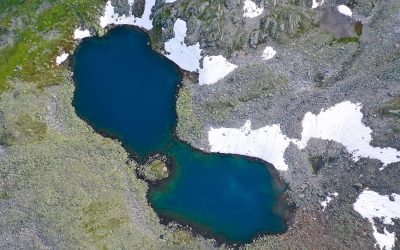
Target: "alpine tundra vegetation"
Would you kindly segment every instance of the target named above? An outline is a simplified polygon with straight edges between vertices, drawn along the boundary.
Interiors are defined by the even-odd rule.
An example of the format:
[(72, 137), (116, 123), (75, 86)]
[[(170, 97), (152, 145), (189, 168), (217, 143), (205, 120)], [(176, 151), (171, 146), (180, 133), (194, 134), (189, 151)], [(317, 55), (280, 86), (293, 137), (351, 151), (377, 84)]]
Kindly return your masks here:
[[(0, 8), (0, 249), (211, 249), (220, 248), (263, 249), (400, 249), (400, 0), (102, 0), (1, 0)], [(169, 130), (176, 146), (166, 153), (154, 152), (141, 159), (139, 150), (129, 148), (122, 135), (109, 133), (81, 115), (75, 102), (80, 84), (74, 71), (79, 66), (78, 51), (88, 44), (108, 40), (117, 27), (130, 29), (134, 26), (147, 34), (146, 40), (157, 56), (179, 70), (179, 80), (174, 87), (174, 95), (166, 95), (174, 104), (174, 117)], [(283, 197), (271, 211), (281, 215), (287, 223), (287, 228), (252, 235), (236, 244), (221, 237), (221, 231), (195, 226), (192, 222), (194, 210), (173, 210), (192, 198), (193, 203), (212, 200), (213, 195), (223, 193), (211, 180), (223, 182), (234, 176), (254, 177), (249, 189), (243, 189), (235, 182), (226, 185), (245, 201), (253, 190), (263, 192), (284, 191)], [(186, 186), (170, 180), (186, 180), (181, 176), (218, 172), (212, 169), (195, 165), (186, 173), (182, 162), (203, 159), (225, 159), (239, 168), (222, 168), (220, 174), (206, 174), (209, 178), (202, 187), (201, 178), (192, 183), (201, 187), (203, 197), (192, 196)], [(222, 218), (227, 218), (241, 208), (239, 204), (217, 207)], [(101, 68), (94, 73), (99, 80), (111, 74), (111, 68)], [(129, 61), (119, 60), (109, 62), (115, 69), (128, 67)], [(147, 104), (159, 103), (160, 90), (154, 88), (154, 97), (145, 99)], [(258, 184), (263, 177), (270, 176), (274, 181), (264, 186)], [(110, 79), (110, 95), (119, 87)], [(183, 157), (175, 161), (171, 156), (179, 151)], [(247, 230), (255, 223), (243, 229), (233, 228), (236, 233)], [(258, 165), (247, 172), (240, 167)], [(183, 200), (174, 200), (175, 194), (182, 194)], [(108, 98), (98, 98), (97, 102), (107, 103)], [(238, 218), (232, 226), (247, 219)], [(262, 206), (254, 206), (255, 215)], [(192, 158), (186, 152), (196, 152)]]

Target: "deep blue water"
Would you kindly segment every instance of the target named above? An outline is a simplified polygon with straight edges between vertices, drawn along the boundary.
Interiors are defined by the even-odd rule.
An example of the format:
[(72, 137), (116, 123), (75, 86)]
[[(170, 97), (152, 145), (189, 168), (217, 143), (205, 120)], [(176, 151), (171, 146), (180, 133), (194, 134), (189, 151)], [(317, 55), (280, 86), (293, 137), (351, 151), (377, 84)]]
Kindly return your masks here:
[(287, 229), (285, 215), (287, 211), (282, 202), (285, 187), (271, 174), (272, 166), (245, 157), (222, 154), (208, 154), (195, 149), (175, 138), (173, 134), (177, 117), (175, 110), (176, 95), (181, 77), (177, 66), (151, 49), (147, 35), (140, 30), (132, 27), (123, 26), (110, 30), (105, 37), (95, 37), (84, 40), (76, 51), (74, 58), (74, 74), (76, 82), (76, 89), (73, 103), (79, 116), (85, 120), (98, 131), (119, 139), (128, 150), (135, 155), (140, 163), (153, 154), (161, 153), (167, 156), (171, 163), (172, 173), (167, 179), (151, 187), (148, 195), (149, 201), (159, 216), (167, 221), (172, 220), (192, 227), (195, 231), (228, 243), (247, 243), (260, 234), (271, 234), (282, 233)]
[(180, 80), (179, 69), (166, 58), (159, 55), (149, 47), (147, 34), (132, 28), (122, 27), (113, 30), (103, 38), (91, 38), (82, 42), (75, 54), (74, 61), (74, 74), (76, 82), (76, 89), (74, 99), (74, 105), (78, 114), (98, 131), (104, 132), (113, 137), (118, 138), (129, 151), (134, 152), (139, 156), (144, 158), (152, 152), (162, 150), (170, 139), (176, 122), (175, 102), (177, 89), (177, 84)]

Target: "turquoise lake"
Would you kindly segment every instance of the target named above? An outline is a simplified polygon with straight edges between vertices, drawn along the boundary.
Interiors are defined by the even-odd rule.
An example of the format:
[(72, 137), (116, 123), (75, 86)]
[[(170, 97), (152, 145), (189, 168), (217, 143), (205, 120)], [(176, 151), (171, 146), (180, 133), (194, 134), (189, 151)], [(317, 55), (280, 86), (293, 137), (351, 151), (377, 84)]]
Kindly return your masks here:
[(122, 26), (111, 30), (103, 37), (93, 37), (84, 40), (75, 52), (73, 66), (76, 88), (73, 103), (78, 115), (92, 126), (98, 132), (118, 139), (138, 163), (144, 163), (149, 156), (160, 153), (168, 157), (172, 174), (166, 179), (150, 186), (148, 196), (149, 202), (164, 223), (174, 221), (185, 226), (189, 226), (196, 232), (206, 237), (215, 239), (219, 242), (241, 244), (250, 242), (259, 235), (284, 233), (287, 229), (286, 220), (288, 210), (283, 200), (285, 187), (272, 172), (272, 166), (264, 162), (241, 156), (205, 153), (195, 149), (175, 138), (174, 134), (177, 118), (175, 107), (176, 95), (180, 85), (181, 76), (179, 68), (171, 61), (152, 50), (146, 33), (134, 27)]

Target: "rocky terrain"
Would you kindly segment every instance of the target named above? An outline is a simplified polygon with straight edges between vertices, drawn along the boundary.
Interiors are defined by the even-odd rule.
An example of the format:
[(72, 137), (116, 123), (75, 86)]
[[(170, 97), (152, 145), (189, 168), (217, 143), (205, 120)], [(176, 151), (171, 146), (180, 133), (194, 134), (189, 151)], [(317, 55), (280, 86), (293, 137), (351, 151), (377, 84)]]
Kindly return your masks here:
[[(256, 5), (264, 9), (261, 15), (253, 18), (243, 17), (243, 0), (178, 0), (172, 3), (157, 0), (152, 10), (153, 29), (149, 30), (152, 46), (163, 53), (165, 42), (173, 37), (173, 27), (177, 17), (187, 22), (188, 29), (185, 44), (190, 45), (199, 42), (203, 55), (222, 55), (239, 67), (214, 85), (198, 85), (198, 74), (185, 72), (177, 102), (178, 122), (176, 136), (200, 149), (209, 150), (208, 132), (211, 127), (241, 128), (246, 120), (251, 120), (253, 129), (273, 124), (280, 124), (282, 131), (291, 138), (301, 139), (301, 122), (305, 113), (310, 111), (315, 114), (340, 102), (349, 101), (362, 104), (363, 123), (372, 129), (372, 146), (400, 148), (400, 2), (396, 0), (381, 1), (365, 0), (327, 0), (315, 9), (311, 0), (256, 0)], [(186, 228), (175, 224), (163, 225), (146, 201), (147, 183), (136, 176), (138, 171), (151, 180), (164, 177), (163, 171), (158, 177), (136, 165), (117, 141), (101, 137), (77, 117), (71, 104), (74, 88), (70, 67), (66, 64), (56, 67), (46, 53), (55, 57), (61, 51), (73, 52), (74, 44), (72, 38), (73, 28), (85, 27), (93, 34), (103, 35), (107, 30), (101, 28), (98, 21), (103, 12), (105, 1), (80, 6), (83, 12), (91, 14), (73, 21), (67, 37), (63, 37), (64, 26), (40, 30), (48, 43), (59, 37), (61, 41), (52, 54), (45, 49), (36, 62), (46, 61), (51, 77), (45, 81), (35, 75), (41, 72), (41, 68), (25, 72), (28, 66), (9, 56), (8, 50), (22, 46), (17, 38), (22, 30), (39, 30), (29, 24), (29, 15), (22, 14), (8, 23), (0, 21), (0, 62), (6, 69), (0, 67), (0, 84), (2, 92), (0, 99), (0, 249), (30, 248), (49, 249), (68, 248), (112, 248), (159, 249), (227, 247), (193, 234)], [(285, 160), (289, 168), (279, 173), (288, 184), (288, 201), (296, 205), (288, 232), (282, 235), (264, 236), (241, 248), (256, 249), (374, 249), (375, 241), (371, 224), (353, 209), (353, 205), (362, 191), (367, 187), (383, 195), (400, 192), (400, 163), (391, 163), (381, 171), (382, 163), (377, 160), (363, 158), (355, 163), (348, 151), (340, 143), (312, 138), (306, 148), (301, 150), (292, 143), (285, 152)], [(133, 13), (136, 17), (144, 13), (145, 0), (138, 0), (131, 6), (127, 0), (111, 0), (112, 4), (119, 15)], [(50, 1), (43, 1), (39, 6), (32, 7), (37, 14), (58, 6)], [(271, 60), (262, 60), (261, 56), (265, 46), (271, 46), (278, 52)], [(395, 224), (385, 227), (390, 232), (395, 232), (397, 239), (394, 249), (399, 249), (400, 224), (398, 219)], [(339, 14), (335, 7), (344, 3), (354, 11), (352, 17)], [(15, 7), (8, 8), (6, 4), (0, 4), (0, 20), (6, 20)], [(339, 193), (322, 210), (321, 202), (334, 192)], [(382, 220), (376, 219), (377, 231), (382, 231)], [(29, 52), (39, 47), (23, 44)], [(362, 21), (362, 33), (358, 24)]]

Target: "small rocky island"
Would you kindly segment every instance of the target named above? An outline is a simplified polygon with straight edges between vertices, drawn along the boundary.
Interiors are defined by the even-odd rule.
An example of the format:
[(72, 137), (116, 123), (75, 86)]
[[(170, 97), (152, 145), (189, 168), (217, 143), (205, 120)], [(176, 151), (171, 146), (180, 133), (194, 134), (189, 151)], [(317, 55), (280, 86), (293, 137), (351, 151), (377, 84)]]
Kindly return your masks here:
[[(265, 249), (398, 249), (400, 245), (400, 152), (400, 2), (396, 0), (379, 1), (373, 0), (211, 0), (67, 0), (57, 1), (42, 0), (38, 1), (1, 1), (0, 6), (0, 204), (0, 249), (118, 248), (139, 249), (207, 249), (222, 248)], [(173, 135), (181, 142), (200, 154), (207, 153), (245, 157), (263, 165), (281, 181), (276, 187), (285, 189), (285, 202), (293, 206), (288, 215), (288, 228), (284, 233), (254, 235), (251, 241), (243, 244), (230, 244), (176, 219), (169, 219), (159, 214), (149, 200), (153, 186), (171, 178), (174, 174), (164, 158), (139, 159), (122, 139), (108, 134), (103, 127), (96, 127), (78, 114), (76, 91), (80, 86), (73, 71), (77, 49), (91, 37), (106, 37), (109, 32), (122, 25), (135, 26), (148, 34), (149, 46), (178, 67), (182, 77), (176, 97), (176, 130)], [(96, 72), (106, 77), (111, 69), (105, 68)]]
[(159, 181), (164, 179), (168, 177), (169, 173), (167, 166), (167, 164), (162, 160), (157, 159), (153, 160), (147, 164), (139, 166), (138, 169), (139, 175), (143, 176), (146, 180), (153, 182)]

